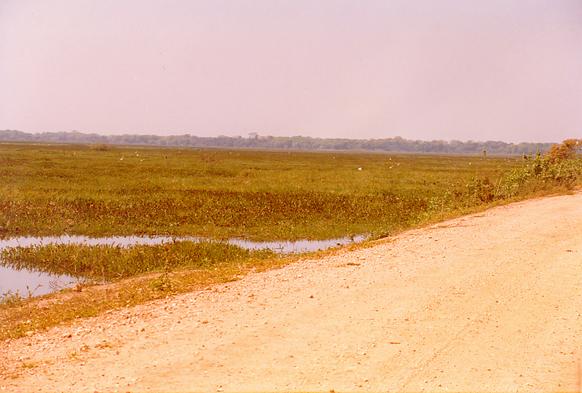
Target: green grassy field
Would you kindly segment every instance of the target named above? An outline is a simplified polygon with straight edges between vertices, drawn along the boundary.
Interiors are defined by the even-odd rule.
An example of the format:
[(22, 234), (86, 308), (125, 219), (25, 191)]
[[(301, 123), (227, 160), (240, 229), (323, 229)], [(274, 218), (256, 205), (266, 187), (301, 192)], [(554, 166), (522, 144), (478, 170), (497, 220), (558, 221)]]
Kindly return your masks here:
[[(550, 156), (533, 159), (334, 153), (313, 153), (167, 149), (0, 144), (0, 236), (80, 234), (99, 236), (144, 234), (155, 235), (192, 235), (222, 238), (235, 236), (258, 240), (311, 238), (318, 239), (365, 233), (377, 237), (426, 223), (486, 208), (492, 204), (570, 190), (582, 182), (582, 159), (554, 160)], [(94, 316), (106, 311), (238, 279), (249, 272), (271, 269), (298, 260), (302, 256), (280, 256), (267, 251), (251, 252), (223, 243), (180, 242), (161, 246), (137, 246), (129, 248), (77, 245), (37, 246), (3, 250), (4, 265), (15, 268), (27, 268), (110, 281), (114, 283), (68, 290), (61, 300), (58, 294), (36, 299), (12, 293), (0, 298), (0, 339), (21, 337), (32, 331), (68, 322), (80, 317)]]
[(144, 234), (153, 235), (197, 235), (215, 238), (242, 237), (257, 240), (292, 239), (321, 239), (364, 233), (380, 236), (413, 226), (436, 214), (473, 205), (475, 201), (467, 196), (467, 186), (474, 177), (488, 178), (494, 183), (504, 172), (523, 164), (519, 158), (498, 158), (369, 154), (160, 149), (108, 147), (0, 144), (0, 236), (78, 234), (95, 236)]

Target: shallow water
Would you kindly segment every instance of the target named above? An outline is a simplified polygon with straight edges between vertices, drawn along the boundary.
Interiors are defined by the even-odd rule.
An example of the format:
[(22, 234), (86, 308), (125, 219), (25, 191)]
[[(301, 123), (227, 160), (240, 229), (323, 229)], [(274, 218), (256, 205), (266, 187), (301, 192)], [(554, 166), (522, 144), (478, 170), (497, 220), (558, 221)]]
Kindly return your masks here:
[(0, 265), (0, 298), (4, 295), (17, 293), (21, 296), (26, 297), (30, 295), (35, 296), (39, 296), (65, 288), (73, 286), (80, 281), (79, 279), (64, 275), (59, 276), (41, 272), (37, 272), (24, 269), (20, 270), (4, 267)]
[[(108, 245), (127, 247), (135, 245), (154, 245), (178, 241), (197, 241), (212, 240), (201, 237), (139, 236), (116, 236), (96, 238), (72, 235), (65, 235), (61, 236), (35, 237), (19, 237), (4, 239), (0, 239), (0, 251), (7, 248), (54, 244)], [(80, 279), (68, 276), (62, 276), (54, 275), (43, 272), (37, 272), (24, 269), (19, 270), (3, 267), (0, 260), (0, 297), (9, 292), (13, 293), (17, 292), (24, 297), (30, 293), (37, 296), (75, 285)], [(223, 241), (227, 243), (252, 250), (269, 249), (279, 253), (298, 253), (316, 251), (365, 240), (366, 236), (358, 235), (358, 236), (324, 240), (274, 241), (258, 242), (235, 238)]]

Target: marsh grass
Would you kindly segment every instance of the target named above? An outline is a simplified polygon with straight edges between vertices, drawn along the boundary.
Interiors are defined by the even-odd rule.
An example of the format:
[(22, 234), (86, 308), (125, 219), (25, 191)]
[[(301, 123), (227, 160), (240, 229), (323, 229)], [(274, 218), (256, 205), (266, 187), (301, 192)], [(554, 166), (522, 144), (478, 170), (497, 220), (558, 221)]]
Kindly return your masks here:
[(66, 275), (104, 281), (111, 281), (151, 272), (172, 271), (178, 269), (207, 269), (214, 268), (221, 264), (235, 264), (243, 260), (254, 259), (276, 258), (277, 254), (268, 250), (248, 250), (229, 244), (214, 242), (202, 242), (181, 241), (158, 245), (139, 245), (127, 247), (104, 245), (68, 245), (59, 244), (9, 248), (2, 251), (0, 257), (3, 265), (11, 268), (35, 270), (61, 275)]
[(121, 235), (195, 235), (216, 238), (242, 237), (254, 240), (326, 239), (363, 233), (386, 235), (416, 225), (423, 220), (432, 200), (448, 194), (447, 208), (460, 208), (474, 202), (463, 199), (467, 182), (478, 175), (496, 181), (505, 172), (523, 164), (519, 158), (390, 155), (354, 153), (325, 153), (166, 149), (76, 146), (0, 145), (0, 236), (76, 234), (94, 236)]
[[(245, 237), (258, 240), (337, 237), (366, 232), (378, 238), (408, 228), (484, 209), (490, 206), (530, 197), (568, 191), (581, 184), (582, 161), (575, 158), (558, 162), (541, 156), (530, 159), (323, 153), (169, 150), (157, 149), (93, 148), (82, 146), (44, 146), (0, 145), (0, 236), (80, 234), (85, 235), (192, 235), (216, 237)], [(9, 297), (0, 307), (0, 339), (20, 337), (28, 332), (68, 322), (80, 317), (95, 316), (107, 310), (130, 306), (219, 283), (232, 281), (249, 272), (266, 270), (296, 261), (298, 256), (281, 257), (268, 252), (252, 252), (221, 243), (196, 244), (181, 242), (159, 246), (137, 246), (126, 249), (107, 246), (46, 246), (6, 250), (2, 257), (14, 266), (116, 280), (113, 284), (81, 288), (39, 298)]]

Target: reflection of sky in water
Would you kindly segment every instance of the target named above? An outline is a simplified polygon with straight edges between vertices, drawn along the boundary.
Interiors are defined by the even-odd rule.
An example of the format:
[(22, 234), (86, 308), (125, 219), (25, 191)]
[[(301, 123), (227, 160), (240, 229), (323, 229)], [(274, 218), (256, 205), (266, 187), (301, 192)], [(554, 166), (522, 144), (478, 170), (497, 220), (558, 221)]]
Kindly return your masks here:
[(73, 278), (66, 276), (56, 276), (45, 273), (26, 270), (16, 270), (0, 266), (0, 295), (5, 294), (9, 291), (13, 293), (17, 292), (22, 296), (28, 296), (29, 292), (36, 296), (52, 292), (72, 285), (78, 281)]
[[(37, 245), (60, 244), (107, 245), (128, 247), (134, 245), (153, 245), (167, 243), (174, 241), (200, 241), (208, 240), (200, 237), (176, 237), (162, 236), (150, 237), (128, 236), (118, 236), (98, 238), (93, 238), (82, 236), (67, 236), (43, 237), (23, 237), (4, 239), (0, 239), (0, 250), (7, 248), (19, 246), (23, 247)], [(9, 291), (14, 292), (18, 291), (23, 296), (27, 295), (30, 289), (34, 295), (41, 295), (58, 290), (76, 283), (77, 279), (67, 276), (56, 276), (45, 273), (26, 270), (15, 270), (0, 265), (0, 295)], [(366, 236), (360, 236), (323, 240), (275, 241), (267, 242), (257, 242), (241, 239), (231, 239), (224, 242), (244, 248), (256, 250), (265, 248), (282, 253), (297, 253), (321, 250), (364, 240)]]

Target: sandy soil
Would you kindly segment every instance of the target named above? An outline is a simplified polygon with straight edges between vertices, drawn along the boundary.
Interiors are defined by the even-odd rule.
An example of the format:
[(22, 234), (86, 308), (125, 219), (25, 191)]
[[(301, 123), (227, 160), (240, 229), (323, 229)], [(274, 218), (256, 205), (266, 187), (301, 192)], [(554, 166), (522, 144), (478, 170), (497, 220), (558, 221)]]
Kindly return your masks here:
[(539, 199), (492, 209), (484, 213), (457, 219), (377, 242), (372, 248), (340, 253), (318, 260), (307, 260), (281, 269), (248, 276), (237, 282), (85, 320), (70, 327), (55, 328), (47, 332), (1, 344), (2, 371), (0, 389), (6, 391), (320, 391), (486, 391), (581, 391), (582, 364), (582, 194)]

